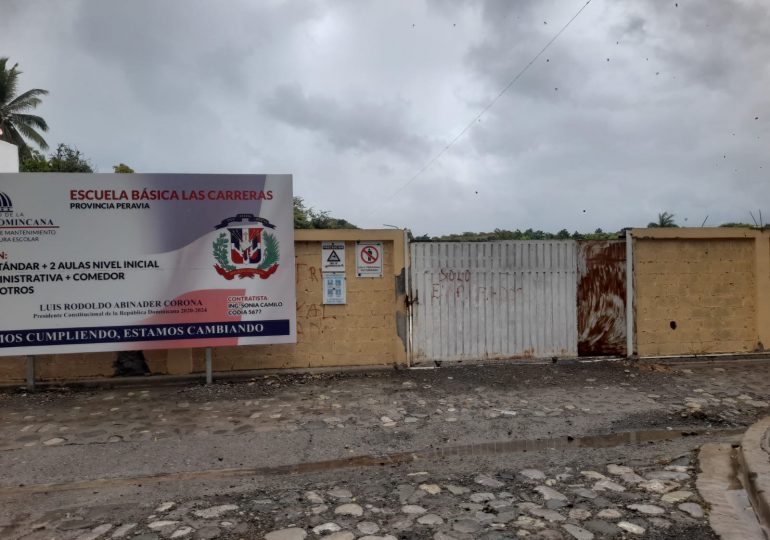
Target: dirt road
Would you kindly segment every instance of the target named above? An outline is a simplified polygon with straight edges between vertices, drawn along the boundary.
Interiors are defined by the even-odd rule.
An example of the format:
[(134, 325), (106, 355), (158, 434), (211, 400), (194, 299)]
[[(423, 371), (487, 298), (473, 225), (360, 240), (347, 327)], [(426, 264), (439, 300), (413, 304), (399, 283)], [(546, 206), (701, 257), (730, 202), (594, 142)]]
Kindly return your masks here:
[(712, 538), (694, 482), (697, 471), (694, 450), (705, 441), (729, 441), (770, 408), (770, 361), (659, 365), (618, 362), (447, 367), (430, 370), (375, 371), (332, 375), (274, 376), (215, 386), (152, 387), (0, 394), (0, 538), (55, 538), (93, 540), (100, 538), (325, 538), (329, 539), (380, 538)]

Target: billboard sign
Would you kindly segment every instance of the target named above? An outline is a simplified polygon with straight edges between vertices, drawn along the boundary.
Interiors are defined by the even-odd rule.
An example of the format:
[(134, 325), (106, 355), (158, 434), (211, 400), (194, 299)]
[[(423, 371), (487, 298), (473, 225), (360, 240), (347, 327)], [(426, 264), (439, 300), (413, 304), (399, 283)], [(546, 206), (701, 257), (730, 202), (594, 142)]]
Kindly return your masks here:
[(291, 175), (43, 174), (0, 174), (0, 355), (88, 352), (164, 348), (203, 347), (296, 342), (295, 274)]

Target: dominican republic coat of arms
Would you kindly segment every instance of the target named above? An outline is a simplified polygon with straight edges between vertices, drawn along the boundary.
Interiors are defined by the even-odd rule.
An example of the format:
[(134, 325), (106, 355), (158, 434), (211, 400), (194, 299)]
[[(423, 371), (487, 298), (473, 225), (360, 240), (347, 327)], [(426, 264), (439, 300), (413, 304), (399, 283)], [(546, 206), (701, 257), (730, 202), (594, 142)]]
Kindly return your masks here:
[(277, 271), (280, 253), (279, 244), (274, 232), (276, 227), (267, 220), (251, 214), (240, 214), (224, 220), (215, 228), (221, 231), (213, 243), (213, 255), (217, 262), (214, 266), (215, 270), (228, 281), (237, 277), (241, 279), (248, 277), (253, 279), (255, 275), (265, 280)]

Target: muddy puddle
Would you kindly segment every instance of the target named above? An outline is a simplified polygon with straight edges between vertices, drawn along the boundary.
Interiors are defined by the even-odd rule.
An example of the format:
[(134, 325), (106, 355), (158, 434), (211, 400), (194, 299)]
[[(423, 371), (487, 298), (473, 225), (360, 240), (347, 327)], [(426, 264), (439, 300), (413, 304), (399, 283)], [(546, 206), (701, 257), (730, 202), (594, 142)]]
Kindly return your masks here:
[(729, 437), (743, 434), (744, 429), (666, 429), (627, 431), (578, 437), (567, 436), (539, 439), (519, 439), (442, 447), (378, 455), (367, 455), (320, 461), (275, 466), (242, 468), (225, 468), (196, 471), (102, 479), (64, 483), (11, 486), (0, 486), (0, 496), (28, 493), (39, 493), (135, 485), (212, 478), (285, 475), (310, 473), (349, 468), (375, 467), (459, 457), (487, 456), (500, 454), (586, 448), (608, 448), (626, 445), (651, 444), (683, 438), (700, 436)]

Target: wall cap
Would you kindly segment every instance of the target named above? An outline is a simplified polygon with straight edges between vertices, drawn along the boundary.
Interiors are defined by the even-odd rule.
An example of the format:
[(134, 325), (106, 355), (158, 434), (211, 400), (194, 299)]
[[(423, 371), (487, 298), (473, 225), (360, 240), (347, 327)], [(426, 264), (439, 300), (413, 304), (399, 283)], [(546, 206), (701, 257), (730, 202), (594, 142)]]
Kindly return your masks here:
[(295, 229), (295, 241), (308, 241), (312, 242), (323, 241), (389, 241), (398, 242), (403, 241), (404, 235), (404, 230), (388, 229)]
[(630, 230), (632, 237), (636, 239), (681, 239), (685, 240), (712, 239), (753, 239), (765, 236), (770, 237), (770, 230), (765, 230), (750, 228), (716, 227), (706, 228), (692, 228), (678, 227), (676, 228), (635, 228)]

